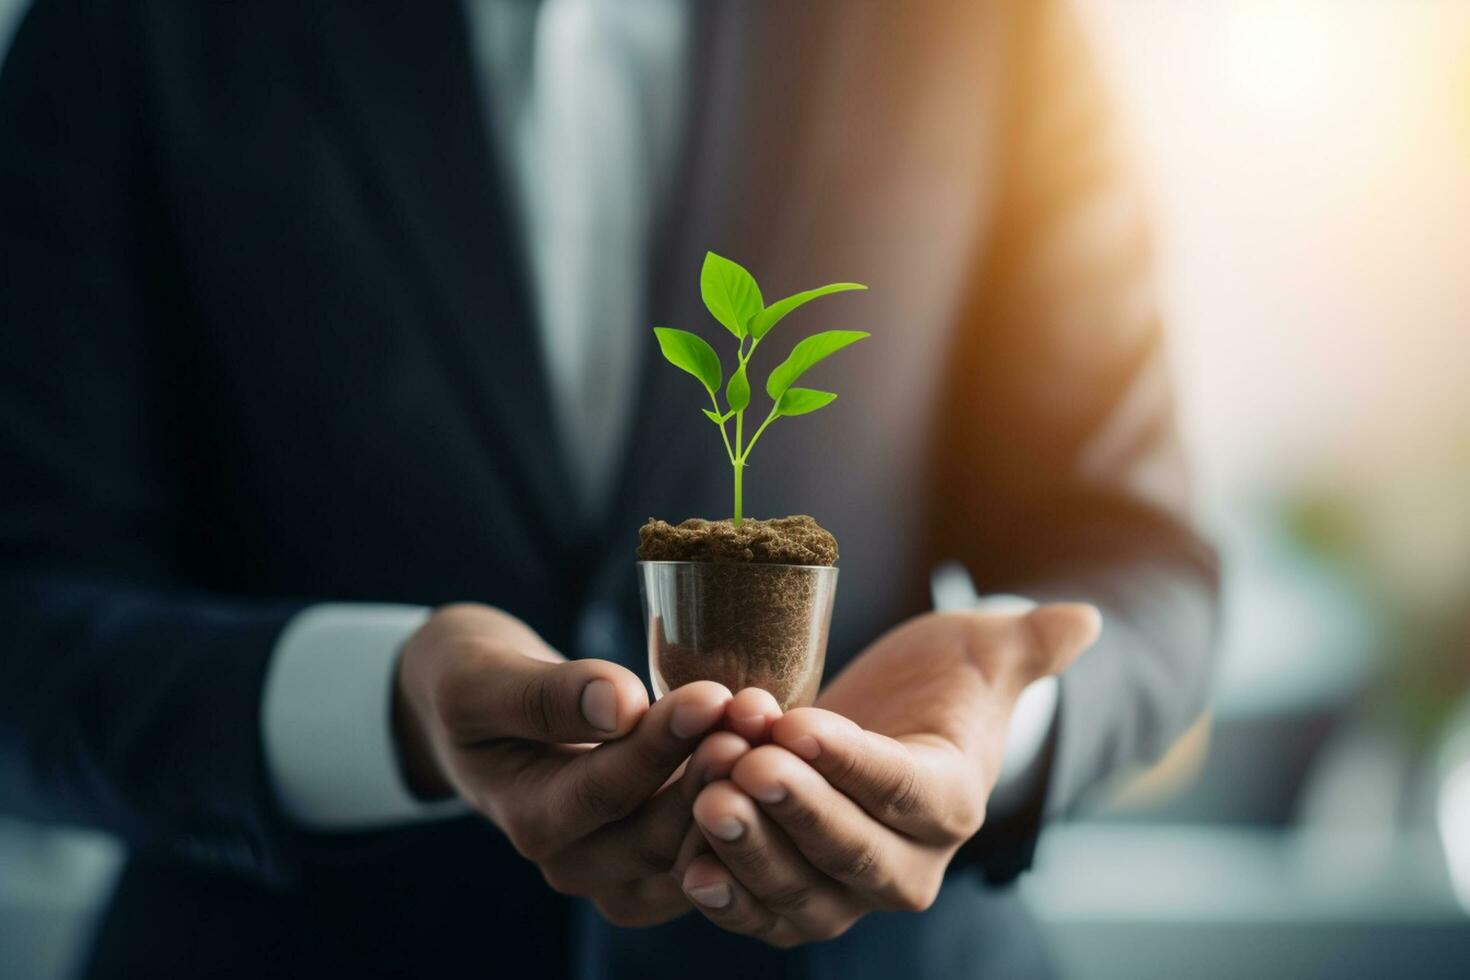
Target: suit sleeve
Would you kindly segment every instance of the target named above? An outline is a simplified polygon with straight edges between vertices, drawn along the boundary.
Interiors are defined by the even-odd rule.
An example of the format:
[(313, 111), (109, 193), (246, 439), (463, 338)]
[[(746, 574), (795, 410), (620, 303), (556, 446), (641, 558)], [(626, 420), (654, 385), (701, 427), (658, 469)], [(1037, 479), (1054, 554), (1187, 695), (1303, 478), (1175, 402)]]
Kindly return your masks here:
[(1150, 271), (1150, 245), (1140, 203), (1079, 27), (1064, 3), (1017, 3), (1000, 156), (998, 206), (959, 337), (936, 474), (939, 556), (962, 559), (979, 590), (1094, 602), (1104, 611), (1103, 637), (1061, 679), (1058, 715), (1045, 754), (1046, 783), (1026, 808), (983, 830), (964, 852), (994, 881), (1007, 881), (1028, 866), (1042, 820), (1072, 810), (1107, 776), (1157, 760), (1206, 707), (1218, 595), (1215, 555), (1190, 526), (1184, 458), (1178, 441), (1165, 346)]
[(180, 466), (205, 455), (176, 435), (187, 430), (176, 387), (190, 368), (165, 330), (183, 320), (167, 264), (168, 213), (150, 177), (143, 41), (130, 26), (132, 4), (86, 4), (43, 0), (27, 14), (0, 78), (0, 507), (0, 809), (24, 818), (105, 829), (131, 844), (270, 878), (282, 873), (286, 833), (276, 814), (263, 761), (259, 719), (261, 687), (275, 640), (298, 604), (211, 595), (189, 573), (180, 527), (191, 503), (178, 491)]

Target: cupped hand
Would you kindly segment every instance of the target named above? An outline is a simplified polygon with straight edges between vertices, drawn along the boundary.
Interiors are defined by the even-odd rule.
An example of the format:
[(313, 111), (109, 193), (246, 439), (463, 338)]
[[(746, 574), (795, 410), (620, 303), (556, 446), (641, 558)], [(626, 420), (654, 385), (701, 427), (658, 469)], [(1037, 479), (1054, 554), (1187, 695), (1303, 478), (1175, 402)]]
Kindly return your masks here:
[(979, 830), (1000, 766), (1010, 715), (1020, 692), (1034, 679), (1062, 671), (1097, 638), (1101, 623), (1096, 609), (1085, 605), (1061, 604), (1040, 607), (1028, 614), (936, 613), (915, 618), (883, 636), (849, 665), (820, 695), (816, 707), (795, 709), (770, 726), (770, 744), (754, 747), (736, 760), (728, 779), (718, 779), (697, 793), (693, 812), (709, 852), (686, 848), (674, 873), (704, 916), (725, 928), (782, 947), (836, 937), (871, 910), (924, 910), (935, 900), (946, 868), (961, 844)]
[(699, 682), (678, 689), (650, 707), (642, 681), (624, 667), (602, 660), (565, 660), (523, 622), (499, 610), (471, 603), (442, 607), (407, 641), (399, 664), (395, 704), (395, 723), (404, 773), (414, 791), (429, 799), (457, 794), (497, 825), (521, 855), (537, 863), (549, 884), (558, 891), (590, 898), (612, 922), (628, 925), (654, 924), (682, 914), (690, 905), (669, 871), (693, 827), (691, 809), (699, 790), (711, 780), (725, 778), (751, 745), (734, 730), (717, 730), (730, 708), (732, 720), (778, 714), (764, 693), (746, 694), (737, 703), (719, 683)]

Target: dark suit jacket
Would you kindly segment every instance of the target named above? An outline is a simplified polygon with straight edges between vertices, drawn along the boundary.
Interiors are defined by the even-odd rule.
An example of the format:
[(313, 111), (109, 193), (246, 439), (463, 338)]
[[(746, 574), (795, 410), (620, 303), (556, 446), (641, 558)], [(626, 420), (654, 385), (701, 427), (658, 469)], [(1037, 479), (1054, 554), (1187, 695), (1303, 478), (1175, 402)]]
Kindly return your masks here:
[(769, 434), (746, 482), (754, 514), (815, 513), (842, 542), (843, 576), (829, 654), (835, 668), (885, 628), (925, 608), (928, 572), (939, 559), (963, 560), (981, 589), (1089, 599), (1105, 608), (1106, 635), (1066, 677), (1042, 795), (971, 841), (930, 913), (872, 917), (837, 942), (784, 954), (718, 932), (694, 916), (655, 930), (616, 930), (548, 888), (487, 823), (465, 820), (361, 836), (311, 836), (289, 826), (272, 798), (257, 727), (262, 677), (281, 625), (314, 600), (485, 601), (517, 613), (561, 649), (643, 667), (632, 565), (636, 527), (646, 518), (726, 514), (728, 475), (688, 378), (659, 363), (650, 337), (634, 436), (604, 516), (580, 519), (554, 440), (522, 262), (485, 135), (460, 10), (453, 3), (200, 3), (39, 1), (20, 29), (0, 83), (0, 798), (13, 815), (104, 828), (126, 839), (133, 854), (94, 953), (95, 975), (471, 972), (748, 976), (757, 971), (920, 977), (1033, 971), (1037, 953), (1004, 884), (1025, 866), (1042, 816), (1067, 810), (1106, 774), (1156, 758), (1205, 704), (1214, 595), (1213, 559), (1182, 518), (1183, 484), (1142, 226), (1073, 22), (1040, 2), (737, 2), (701, 4), (684, 164), (663, 205), (647, 322), (709, 330), (694, 284), (706, 248), (740, 259), (778, 296), (819, 282), (855, 278), (873, 289), (790, 318), (778, 347), (819, 326), (870, 327), (873, 339), (818, 370), (842, 402)]

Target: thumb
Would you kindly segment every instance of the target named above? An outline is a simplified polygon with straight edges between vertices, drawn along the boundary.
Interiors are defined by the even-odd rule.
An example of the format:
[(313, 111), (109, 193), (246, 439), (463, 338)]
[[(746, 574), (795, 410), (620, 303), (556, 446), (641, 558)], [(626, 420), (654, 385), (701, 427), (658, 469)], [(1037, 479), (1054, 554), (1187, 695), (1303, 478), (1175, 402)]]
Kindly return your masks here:
[(552, 743), (602, 742), (628, 733), (648, 708), (647, 692), (638, 677), (622, 666), (603, 660), (553, 661), (508, 650), (488, 655), (478, 671), (478, 681), (456, 698), (456, 710), (444, 720), (462, 744), (494, 738), (515, 738)]
[(1025, 615), (1024, 621), (1034, 642), (1033, 653), (1036, 677), (1059, 674), (1072, 664), (1085, 650), (1096, 642), (1100, 635), (1102, 627), (1101, 614), (1095, 606), (1083, 603), (1051, 603), (1037, 607)]

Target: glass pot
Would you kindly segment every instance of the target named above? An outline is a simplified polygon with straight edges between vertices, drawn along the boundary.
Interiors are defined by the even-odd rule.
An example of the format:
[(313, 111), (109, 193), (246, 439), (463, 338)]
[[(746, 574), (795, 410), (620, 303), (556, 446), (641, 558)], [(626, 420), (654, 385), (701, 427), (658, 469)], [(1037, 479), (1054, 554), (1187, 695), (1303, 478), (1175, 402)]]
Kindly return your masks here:
[(820, 685), (838, 574), (836, 567), (749, 563), (647, 561), (638, 563), (651, 676), (656, 696), (695, 680), (716, 680), (734, 692), (746, 687), (759, 687), (773, 694), (784, 710), (813, 703)]

